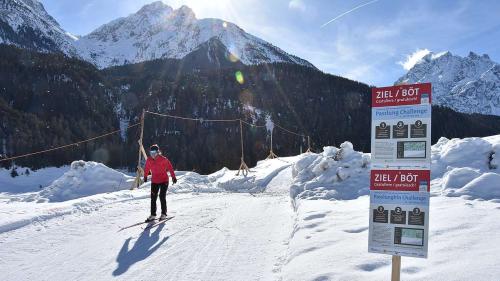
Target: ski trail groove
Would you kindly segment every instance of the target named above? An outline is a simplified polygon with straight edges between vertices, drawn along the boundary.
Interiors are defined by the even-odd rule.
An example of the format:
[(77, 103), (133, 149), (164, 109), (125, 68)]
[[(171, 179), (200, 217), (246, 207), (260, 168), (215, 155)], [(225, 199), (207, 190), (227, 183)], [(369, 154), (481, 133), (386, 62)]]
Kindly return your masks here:
[(173, 280), (179, 281), (196, 280), (278, 280), (281, 254), (286, 251), (288, 239), (293, 228), (293, 212), (288, 194), (270, 194), (262, 193), (257, 197), (242, 193), (221, 193), (217, 194), (182, 195), (172, 194), (167, 195), (168, 204), (176, 217), (153, 229), (143, 231), (139, 225), (117, 232), (119, 228), (142, 220), (147, 214), (150, 202), (147, 198), (101, 205), (97, 211), (53, 218), (44, 222), (44, 227), (30, 225), (0, 234), (0, 264), (3, 274), (2, 281), (21, 280)]

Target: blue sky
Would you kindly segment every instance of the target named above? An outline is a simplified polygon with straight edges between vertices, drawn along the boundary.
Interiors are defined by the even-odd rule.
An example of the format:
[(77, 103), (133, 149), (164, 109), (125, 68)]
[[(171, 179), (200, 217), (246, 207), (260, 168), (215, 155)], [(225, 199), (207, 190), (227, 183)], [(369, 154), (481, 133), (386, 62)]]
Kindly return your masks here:
[[(323, 71), (379, 86), (390, 85), (406, 72), (403, 65), (410, 66), (415, 57), (427, 50), (438, 52), (448, 50), (455, 54), (466, 56), (470, 50), (480, 54), (487, 53), (495, 61), (500, 62), (500, 1), (471, 0), (325, 0), (164, 0), (162, 1), (176, 9), (184, 4), (192, 8), (198, 18), (218, 18), (235, 23), (248, 32), (274, 44), (288, 52), (308, 60)], [(51, 15), (68, 31), (77, 35), (84, 35), (101, 25), (119, 17), (133, 13), (152, 0), (40, 0)], [(323, 27), (325, 23), (337, 17), (337, 19)]]

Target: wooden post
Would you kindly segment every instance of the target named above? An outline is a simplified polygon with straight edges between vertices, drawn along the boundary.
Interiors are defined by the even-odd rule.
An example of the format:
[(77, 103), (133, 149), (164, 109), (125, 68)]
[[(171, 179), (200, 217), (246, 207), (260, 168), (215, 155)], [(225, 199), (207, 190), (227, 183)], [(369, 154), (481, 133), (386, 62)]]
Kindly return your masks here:
[(392, 268), (391, 281), (400, 281), (401, 263), (401, 256), (392, 255)]
[(307, 136), (308, 144), (308, 148), (306, 152), (307, 154), (307, 152), (311, 152), (310, 137), (311, 136)]
[(244, 176), (248, 175), (249, 169), (247, 165), (244, 161), (244, 153), (243, 134), (243, 130), (242, 121), (241, 119), (239, 120), (240, 124), (240, 133), (241, 151), (241, 162), (240, 167), (237, 173), (237, 177), (240, 173), (240, 170)]
[(273, 130), (271, 130), (271, 133), (270, 152), (267, 158), (265, 159), (274, 159), (279, 157), (273, 152)]
[(142, 183), (142, 179), (144, 172), (141, 166), (141, 162), (143, 154), (146, 159), (147, 155), (145, 155), (145, 152), (143, 146), (143, 139), (144, 125), (145, 113), (145, 109), (143, 109), (141, 117), (141, 128), (140, 137), (138, 141), (139, 146), (138, 153), (138, 158), (137, 171), (136, 178), (131, 188), (132, 189), (138, 188)]

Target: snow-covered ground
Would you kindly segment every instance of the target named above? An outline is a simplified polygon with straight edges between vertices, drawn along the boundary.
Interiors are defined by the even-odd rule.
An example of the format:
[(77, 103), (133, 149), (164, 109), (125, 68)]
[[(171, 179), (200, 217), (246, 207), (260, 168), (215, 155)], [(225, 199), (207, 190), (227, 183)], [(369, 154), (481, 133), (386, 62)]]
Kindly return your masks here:
[[(290, 280), (389, 280), (391, 256), (368, 253), (368, 188), (370, 155), (355, 151), (350, 143), (343, 143), (340, 148), (326, 147), (321, 154), (309, 153), (297, 156), (261, 161), (247, 177), (237, 176), (235, 171), (224, 169), (208, 176), (189, 172), (179, 172), (179, 182), (170, 188), (167, 197), (169, 212), (175, 218), (158, 227), (144, 231), (138, 226), (120, 229), (141, 221), (148, 215), (149, 201), (148, 183), (137, 190), (129, 191), (130, 177), (98, 163), (77, 161), (69, 167), (44, 169), (11, 179), (8, 171), (0, 171), (0, 274), (2, 280)], [(500, 167), (500, 135), (486, 138), (442, 139), (432, 148), (432, 192), (430, 218), (429, 259), (402, 258), (402, 280), (497, 280), (500, 275), (500, 219)]]

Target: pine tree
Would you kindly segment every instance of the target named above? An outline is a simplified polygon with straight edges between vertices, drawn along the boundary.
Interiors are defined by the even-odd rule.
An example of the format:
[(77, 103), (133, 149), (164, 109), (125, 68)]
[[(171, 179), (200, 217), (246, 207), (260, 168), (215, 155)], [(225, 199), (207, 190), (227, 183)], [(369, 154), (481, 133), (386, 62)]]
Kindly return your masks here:
[(14, 178), (20, 175), (18, 173), (17, 171), (17, 168), (15, 167), (13, 167), (10, 174), (11, 177)]

